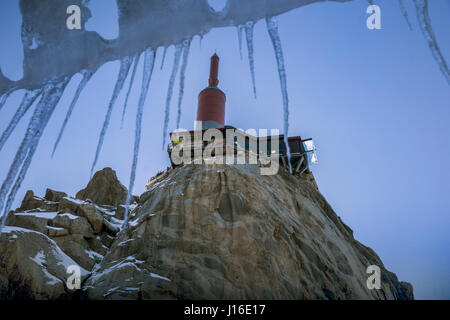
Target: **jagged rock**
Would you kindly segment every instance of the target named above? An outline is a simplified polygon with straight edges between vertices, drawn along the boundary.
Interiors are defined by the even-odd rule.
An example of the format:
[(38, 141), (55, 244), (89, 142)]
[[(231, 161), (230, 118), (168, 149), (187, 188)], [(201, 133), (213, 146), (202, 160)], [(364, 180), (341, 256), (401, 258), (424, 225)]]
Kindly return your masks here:
[[(114, 218), (118, 219), (119, 220), (124, 220), (125, 217), (125, 213), (126, 209), (125, 205), (119, 205), (116, 210), (115, 213)], [(135, 198), (133, 204), (130, 204), (128, 214), (131, 214), (134, 209), (138, 204), (138, 200), (137, 202)]]
[(404, 297), (406, 297), (406, 300), (414, 300), (413, 287), (411, 283), (401, 281), (400, 284), (401, 288), (400, 289), (403, 294)]
[[(81, 266), (85, 270), (90, 270), (103, 259), (103, 256), (107, 253), (122, 222), (114, 218), (116, 207), (108, 204), (97, 205), (89, 199), (85, 201), (68, 197), (65, 193), (48, 189), (47, 188), (45, 198), (36, 197), (32, 191), (28, 191), (25, 196), (20, 209), (10, 212), (6, 222), (7, 230), (23, 230), (19, 232), (29, 238), (26, 233), (37, 234), (32, 237), (44, 238), (56, 248), (65, 256), (70, 257), (72, 264)], [(46, 270), (48, 261), (44, 261), (41, 267), (28, 267), (26, 258), (21, 267), (8, 265), (10, 275), (0, 271), (0, 299), (19, 297), (26, 297), (31, 299), (42, 298), (54, 299), (71, 296), (70, 292), (54, 280), (49, 286), (41, 282), (46, 279), (38, 275), (39, 272), (47, 274)], [(33, 277), (37, 274), (36, 285), (30, 281), (25, 269), (30, 269)], [(0, 249), (12, 240), (5, 237), (0, 240)], [(17, 272), (12, 274), (12, 268), (16, 268)], [(13, 236), (14, 240), (18, 236), (15, 231)], [(16, 250), (22, 250), (18, 246)], [(28, 288), (30, 282), (32, 287)]]
[(19, 209), (16, 211), (24, 211), (31, 210), (39, 208), (40, 210), (49, 211), (57, 211), (58, 207), (57, 203), (52, 201), (48, 201), (42, 198), (38, 197), (34, 195), (33, 191), (29, 190), (30, 191), (27, 191)]
[(124, 204), (126, 202), (127, 192), (128, 194), (126, 187), (121, 184), (116, 175), (116, 172), (110, 168), (104, 168), (103, 170), (96, 172), (92, 178), (89, 182), (86, 188), (81, 190), (76, 194), (76, 198), (84, 200), (91, 199), (95, 203), (99, 205), (110, 205), (115, 207), (120, 204)]
[(115, 225), (108, 221), (109, 220), (104, 219), (103, 222), (103, 226), (104, 226), (107, 233), (114, 236), (119, 232), (120, 228), (120, 227)]
[(126, 210), (125, 205), (119, 205), (117, 208), (116, 212), (114, 217), (117, 219), (122, 220), (124, 219), (125, 211)]
[(100, 235), (95, 237), (87, 239), (89, 246), (94, 252), (96, 252), (102, 256), (103, 256), (108, 252), (109, 248), (102, 243)]
[(44, 198), (49, 201), (55, 202), (59, 202), (63, 199), (61, 198), (67, 197), (67, 194), (63, 192), (57, 191), (47, 188), (46, 191)]
[[(41, 233), (21, 228), (7, 226), (0, 235), (0, 299), (55, 299), (70, 298), (72, 294), (65, 286), (68, 276), (67, 269), (69, 265), (77, 265), (72, 259), (62, 252), (56, 243)], [(88, 276), (87, 270), (81, 269), (81, 278), (82, 282)]]
[(72, 258), (78, 265), (87, 270), (91, 270), (96, 263), (100, 261), (97, 256), (93, 256), (91, 253), (92, 251), (87, 240), (81, 235), (77, 234), (71, 234), (66, 236), (53, 238), (53, 239), (65, 254)]
[(112, 244), (114, 240), (114, 237), (106, 233), (102, 233), (100, 236), (101, 241), (103, 245), (109, 248)]
[(90, 238), (94, 237), (94, 233), (93, 229), (87, 219), (83, 217), (73, 215), (68, 213), (59, 214), (51, 221), (55, 227), (61, 227), (69, 230), (70, 234), (77, 234), (82, 236), (86, 238)]
[(77, 214), (78, 210), (78, 207), (82, 204), (84, 204), (84, 202), (79, 200), (68, 197), (63, 197), (59, 203), (58, 207), (58, 211), (68, 212), (73, 214)]
[(101, 232), (103, 226), (103, 222), (104, 220), (103, 216), (97, 209), (95, 205), (91, 204), (82, 204), (78, 207), (78, 211), (77, 211), (80, 216), (84, 217), (88, 220), (92, 227), (95, 234), (96, 233), (97, 234)]
[[(140, 197), (140, 203), (126, 230), (118, 234), (109, 251), (84, 286), (88, 297), (92, 299), (133, 299), (137, 297), (148, 299), (339, 299), (409, 299), (413, 297), (411, 285), (399, 282), (395, 275), (387, 270), (375, 252), (356, 241), (351, 231), (334, 212), (313, 184), (298, 177), (294, 177), (283, 171), (273, 176), (260, 176), (258, 167), (246, 165), (222, 166), (217, 165), (205, 166), (186, 165), (171, 171), (163, 180), (149, 186), (149, 190)], [(382, 275), (381, 290), (371, 290), (366, 287), (367, 276), (366, 270), (369, 265), (379, 265)]]
[(56, 237), (65, 236), (69, 234), (69, 232), (67, 229), (63, 228), (48, 226), (46, 226), (47, 230), (47, 235), (50, 237)]
[(38, 212), (18, 212), (10, 213), (6, 221), (6, 225), (19, 227), (23, 228), (37, 231), (47, 235), (47, 224), (57, 216), (57, 212)]

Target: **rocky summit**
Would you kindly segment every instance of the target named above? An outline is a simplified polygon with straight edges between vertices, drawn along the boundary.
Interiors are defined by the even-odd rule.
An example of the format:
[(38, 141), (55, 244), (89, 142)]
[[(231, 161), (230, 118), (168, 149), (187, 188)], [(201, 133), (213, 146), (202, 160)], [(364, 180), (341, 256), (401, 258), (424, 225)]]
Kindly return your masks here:
[[(64, 193), (48, 189), (44, 197), (38, 197), (28, 190), (20, 207), (8, 214), (7, 225), (0, 236), (0, 299), (311, 299), (413, 299), (412, 286), (406, 282), (400, 282), (394, 273), (387, 270), (376, 253), (354, 239), (352, 230), (342, 222), (312, 182), (304, 176), (293, 176), (282, 170), (275, 176), (261, 176), (256, 165), (187, 165), (174, 169), (168, 169), (149, 181), (146, 192), (139, 197), (133, 197), (128, 225), (123, 226), (127, 190), (118, 180), (114, 171), (108, 167), (96, 173), (86, 187), (73, 198)], [(68, 288), (68, 266), (80, 266), (80, 289)], [(367, 267), (374, 265), (380, 268), (380, 288), (369, 289)]]

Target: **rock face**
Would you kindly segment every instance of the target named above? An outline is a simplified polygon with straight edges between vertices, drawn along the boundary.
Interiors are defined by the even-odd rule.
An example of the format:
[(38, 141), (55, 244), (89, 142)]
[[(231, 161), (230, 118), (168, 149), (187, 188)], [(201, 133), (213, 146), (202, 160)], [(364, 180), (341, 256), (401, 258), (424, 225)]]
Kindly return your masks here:
[(84, 200), (90, 199), (96, 204), (116, 206), (120, 204), (125, 204), (127, 195), (127, 190), (125, 186), (123, 186), (117, 178), (115, 171), (107, 167), (100, 171), (96, 172), (86, 188), (81, 190), (76, 194), (76, 198)]
[[(111, 245), (123, 221), (115, 218), (118, 207), (98, 204), (69, 197), (63, 192), (47, 189), (46, 193), (44, 198), (38, 197), (31, 191), (27, 192), (19, 208), (9, 213), (6, 223), (7, 226), (0, 236), (0, 299), (65, 299), (76, 298), (80, 296), (82, 290), (68, 290), (66, 282), (69, 275), (67, 267), (71, 265), (79, 266), (81, 271), (81, 280), (84, 281), (96, 264), (100, 263)], [(113, 199), (121, 183), (116, 179), (106, 179), (107, 185), (100, 188), (104, 193), (108, 192), (108, 187), (113, 186), (113, 195), (95, 193), (100, 197)], [(98, 181), (91, 181), (89, 185), (97, 185)], [(119, 197), (121, 202), (123, 198), (123, 191)]]
[[(61, 250), (56, 243), (41, 233), (26, 229), (15, 227), (6, 227), (0, 236), (0, 299), (61, 299), (71, 297), (70, 293), (66, 292), (65, 285), (69, 275), (66, 271), (68, 266), (77, 264)], [(85, 270), (81, 268), (81, 280), (83, 281), (89, 273)]]
[[(385, 269), (381, 260), (371, 249), (364, 246), (353, 238), (352, 230), (344, 225), (315, 187), (310, 182), (283, 172), (275, 176), (259, 176), (259, 168), (248, 166), (196, 166), (192, 165), (176, 169), (170, 172), (165, 179), (149, 186), (149, 190), (142, 195), (128, 227), (118, 234), (109, 252), (87, 282), (85, 288), (91, 299), (122, 299), (126, 298), (163, 299), (407, 299), (413, 298), (411, 285), (399, 282), (394, 274)], [(378, 265), (381, 270), (381, 290), (368, 290), (366, 283), (367, 279), (366, 268), (370, 265)]]
[[(55, 205), (50, 200), (42, 199), (29, 192), (25, 198), (20, 210), (10, 214), (7, 224), (36, 231), (9, 231), (0, 237), (0, 298), (22, 295), (7, 288), (25, 288), (23, 295), (32, 298), (70, 298), (66, 289), (58, 284), (46, 287), (43, 274), (47, 272), (59, 279), (65, 279), (60, 270), (50, 270), (50, 260), (32, 276), (26, 271), (31, 269), (14, 256), (21, 254), (26, 263), (44, 248), (44, 257), (55, 246), (90, 273), (82, 284), (81, 297), (88, 299), (413, 299), (412, 285), (399, 281), (395, 275), (387, 270), (375, 252), (354, 239), (352, 230), (341, 221), (317, 189), (306, 177), (292, 176), (283, 171), (274, 176), (260, 176), (258, 167), (247, 165), (188, 165), (167, 172), (164, 178), (150, 183), (147, 190), (131, 208), (130, 220), (126, 228), (120, 229), (124, 209), (120, 201), (109, 198), (117, 206), (96, 204), (64, 196), (58, 199), (56, 212), (45, 212), (36, 208)], [(369, 290), (366, 284), (369, 275), (365, 272), (370, 265), (377, 265), (381, 271), (381, 288)], [(107, 190), (94, 175), (86, 190), (88, 200), (99, 193), (92, 190), (94, 184), (101, 190)], [(28, 240), (20, 237), (35, 237), (41, 239), (25, 250), (11, 247), (11, 240), (25, 247)], [(10, 260), (18, 265), (11, 268)], [(36, 216), (27, 220), (26, 215)]]

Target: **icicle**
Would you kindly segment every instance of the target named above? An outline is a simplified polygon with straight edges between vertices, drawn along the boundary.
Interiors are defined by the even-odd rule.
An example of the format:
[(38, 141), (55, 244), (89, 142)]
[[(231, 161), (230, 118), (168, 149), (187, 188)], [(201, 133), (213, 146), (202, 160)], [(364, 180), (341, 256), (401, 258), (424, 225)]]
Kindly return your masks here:
[(132, 59), (129, 55), (121, 60), (120, 70), (117, 81), (114, 88), (113, 94), (110, 101), (105, 118), (102, 129), (100, 134), (95, 156), (91, 169), (90, 175), (92, 175), (100, 153), (109, 123), (115, 102), (118, 97), (126, 79), (132, 62)]
[(160, 68), (160, 70), (162, 70), (164, 66), (166, 55), (167, 51), (167, 47), (164, 47), (163, 56), (162, 55), (162, 60)]
[(24, 116), (41, 92), (41, 89), (36, 89), (38, 90), (26, 91), (19, 107), (10, 122), (8, 126), (3, 133), (0, 139), (0, 150), (1, 150), (11, 134), (14, 130), (22, 118)]
[(204, 35), (205, 34), (200, 34), (199, 37), (200, 37), (199, 40), (199, 47), (201, 50), (202, 46), (202, 42)]
[(404, 5), (403, 0), (398, 0), (399, 5), (401, 12), (405, 19), (407, 23), (410, 30), (412, 30), (412, 26), (409, 20), (408, 14), (405, 6)]
[[(34, 155), (43, 132), (43, 130), (46, 126), (51, 115), (57, 104), (51, 106), (46, 112), (41, 119), (40, 127), (36, 134), (32, 139), (30, 147), (26, 158), (24, 161), (17, 178), (9, 194), (5, 207), (3, 214), (3, 218), (7, 216), (15, 199), (15, 197), (25, 177)], [(1, 223), (0, 230), (0, 234), (6, 220), (5, 218), (4, 218)]]
[(125, 117), (127, 105), (129, 97), (134, 81), (135, 76), (139, 62), (140, 58), (140, 53), (139, 53), (135, 55), (134, 60), (134, 64), (132, 73), (130, 81), (128, 90), (126, 96), (122, 113), (121, 124), (121, 128), (123, 128), (124, 119)]
[(11, 90), (3, 94), (0, 98), (0, 110), (2, 109), (12, 91)]
[(185, 75), (187, 67), (189, 54), (190, 49), (191, 39), (183, 41), (183, 55), (181, 68), (180, 72), (180, 76), (179, 91), (178, 100), (177, 117), (176, 128), (179, 128), (181, 117), (181, 109), (182, 101), (184, 93), (184, 89)]
[(173, 92), (173, 89), (175, 80), (179, 67), (181, 55), (182, 48), (182, 44), (177, 44), (175, 47), (175, 51), (174, 62), (171, 75), (169, 82), (168, 90), (166, 99), (165, 112), (164, 126), (163, 131), (163, 140), (162, 147), (164, 151), (165, 142), (167, 134), (169, 120), (170, 112), (170, 104)]
[(135, 139), (134, 146), (133, 161), (131, 171), (129, 187), (126, 202), (126, 206), (124, 218), (124, 222), (123, 226), (126, 226), (128, 219), (128, 214), (129, 206), (133, 191), (136, 173), (139, 151), (141, 136), (142, 121), (143, 109), (149, 86), (153, 70), (155, 55), (154, 51), (152, 49), (148, 49), (145, 51), (144, 64), (144, 68), (141, 91), (138, 106), (136, 117)]
[(55, 143), (53, 149), (51, 157), (53, 157), (64, 132), (66, 126), (70, 118), (74, 108), (78, 100), (81, 93), (92, 76), (95, 73), (96, 69), (91, 71), (86, 69), (79, 72), (81, 73), (83, 77), (79, 84), (71, 103), (68, 110), (65, 118), (62, 125)]
[(238, 36), (239, 48), (240, 58), (242, 61), (242, 34), (244, 27), (243, 25), (238, 25), (237, 28)]
[(245, 24), (246, 39), (247, 41), (248, 56), (251, 75), (253, 88), (254, 97), (256, 98), (256, 83), (255, 78), (254, 57), (253, 36), (254, 22), (250, 21)]
[(288, 95), (286, 74), (283, 54), (281, 42), (278, 31), (278, 23), (275, 17), (266, 18), (267, 27), (269, 35), (271, 39), (274, 49), (276, 58), (281, 88), (282, 94), (283, 103), (284, 123), (284, 140), (286, 145), (289, 167), (291, 174), (292, 170), (290, 160), (290, 152), (288, 142), (289, 120), (289, 104)]
[(432, 28), (428, 12), (428, 0), (414, 0), (417, 12), (417, 16), (422, 32), (426, 39), (430, 48), (435, 59), (438, 63), (441, 71), (449, 84), (450, 84), (450, 71), (444, 58), (441, 52)]
[[(32, 151), (34, 147), (37, 143), (49, 119), (61, 97), (68, 82), (69, 78), (66, 78), (58, 83), (51, 83), (46, 85), (43, 90), (43, 95), (35, 109), (35, 110), (30, 121), (25, 135), (8, 172), (7, 176), (0, 189), (0, 213), (3, 209), (5, 204), (5, 198), (8, 193), (14, 198), (14, 193), (10, 194), (12, 184), (18, 173), (18, 172), (30, 150)], [(8, 214), (4, 214), (0, 226), (0, 234), (5, 222)], [(22, 174), (25, 175), (27, 166)]]

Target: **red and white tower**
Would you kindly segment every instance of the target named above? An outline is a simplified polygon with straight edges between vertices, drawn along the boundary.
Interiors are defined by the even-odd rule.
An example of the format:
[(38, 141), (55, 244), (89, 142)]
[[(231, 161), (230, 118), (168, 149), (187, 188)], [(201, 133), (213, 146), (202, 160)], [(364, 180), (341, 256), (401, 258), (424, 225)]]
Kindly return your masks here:
[(225, 107), (226, 97), (224, 93), (217, 87), (219, 82), (218, 77), (219, 57), (215, 53), (211, 58), (210, 70), (209, 85), (208, 87), (201, 91), (198, 97), (198, 105), (197, 120), (195, 124), (195, 130), (204, 129), (202, 130), (213, 128), (223, 128), (225, 121)]

